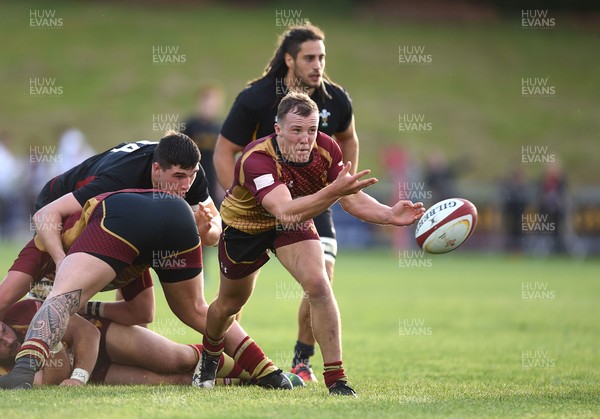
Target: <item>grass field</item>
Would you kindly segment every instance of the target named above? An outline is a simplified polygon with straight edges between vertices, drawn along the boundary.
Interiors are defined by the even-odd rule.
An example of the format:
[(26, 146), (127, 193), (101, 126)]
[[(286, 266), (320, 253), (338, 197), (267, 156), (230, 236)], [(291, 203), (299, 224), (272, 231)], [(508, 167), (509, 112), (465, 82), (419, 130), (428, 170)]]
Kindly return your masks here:
[[(31, 417), (58, 418), (72, 415), (108, 417), (423, 417), (438, 416), (469, 417), (598, 417), (600, 413), (600, 327), (597, 320), (600, 316), (598, 271), (600, 260), (579, 261), (560, 258), (538, 259), (456, 253), (434, 257), (412, 253), (413, 263), (400, 262), (396, 254), (389, 251), (350, 252), (342, 250), (338, 262), (335, 288), (343, 319), (344, 362), (351, 380), (359, 395), (357, 400), (329, 398), (322, 384), (287, 392), (271, 392), (253, 388), (221, 388), (205, 391), (183, 386), (90, 387), (78, 389), (43, 388), (28, 392), (0, 392), (3, 418)], [(294, 317), (299, 293), (277, 261), (271, 261), (264, 270), (254, 295), (244, 312), (243, 325), (277, 364), (285, 368), (290, 360), (296, 330)], [(153, 328), (171, 338), (184, 343), (197, 342), (200, 338), (173, 318), (157, 286), (158, 311)], [(216, 290), (214, 253), (207, 257), (208, 276), (207, 295), (212, 297)], [(16, 246), (4, 245), (0, 254), (0, 267), (5, 270), (18, 250)], [(314, 359), (318, 376), (323, 371), (319, 359)]]

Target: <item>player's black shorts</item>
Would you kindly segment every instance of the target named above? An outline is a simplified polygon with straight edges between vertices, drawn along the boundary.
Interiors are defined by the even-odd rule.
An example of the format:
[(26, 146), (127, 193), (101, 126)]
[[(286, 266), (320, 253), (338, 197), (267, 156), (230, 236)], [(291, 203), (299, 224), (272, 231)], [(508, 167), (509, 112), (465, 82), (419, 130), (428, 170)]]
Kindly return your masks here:
[(320, 237), (325, 238), (323, 237), (335, 239), (336, 237), (332, 214), (332, 209), (328, 208), (326, 211), (313, 218), (317, 231)]
[[(97, 257), (109, 264), (118, 275), (127, 268), (134, 266), (144, 269), (150, 267), (154, 269), (162, 282), (176, 282), (193, 278), (202, 271), (202, 262), (200, 241), (193, 213), (189, 205), (181, 199), (164, 193), (148, 191), (150, 192), (116, 193), (108, 196), (94, 209), (86, 227), (70, 248), (69, 253), (84, 252)], [(123, 280), (115, 286), (124, 286)], [(140, 272), (135, 273), (131, 280), (138, 276)]]
[(333, 209), (329, 208), (326, 211), (314, 218), (315, 225), (320, 237), (325, 259), (328, 262), (335, 263), (337, 252), (337, 245), (335, 228), (333, 223), (332, 210)]

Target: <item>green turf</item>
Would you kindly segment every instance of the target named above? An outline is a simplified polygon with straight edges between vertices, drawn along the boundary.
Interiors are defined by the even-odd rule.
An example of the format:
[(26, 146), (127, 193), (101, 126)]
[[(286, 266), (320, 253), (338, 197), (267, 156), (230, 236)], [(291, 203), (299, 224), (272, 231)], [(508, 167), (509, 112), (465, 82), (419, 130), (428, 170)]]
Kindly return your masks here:
[[(338, 400), (327, 397), (322, 384), (288, 392), (272, 392), (251, 388), (218, 388), (210, 392), (186, 387), (92, 387), (77, 389), (46, 388), (28, 392), (0, 392), (3, 417), (62, 417), (78, 412), (81, 416), (130, 417), (282, 417), (420, 417), (441, 416), (464, 417), (597, 417), (600, 413), (600, 374), (597, 367), (600, 360), (600, 309), (597, 303), (600, 287), (597, 278), (600, 260), (579, 261), (560, 258), (537, 259), (455, 253), (438, 256), (411, 255), (421, 267), (401, 269), (397, 255), (389, 251), (354, 252), (342, 251), (338, 261), (335, 288), (343, 318), (344, 361), (350, 378), (360, 396), (358, 400)], [(298, 301), (298, 291), (277, 261), (271, 261), (263, 271), (254, 295), (244, 312), (243, 325), (276, 363), (286, 368), (290, 358), (296, 330), (294, 315)], [(157, 286), (157, 317), (153, 327), (173, 339), (182, 342), (197, 342), (200, 338), (173, 319)], [(206, 295), (213, 296), (216, 290), (214, 253), (206, 257), (209, 276)], [(5, 269), (12, 260), (16, 246), (3, 246), (0, 267)], [(528, 293), (524, 286), (545, 288), (545, 293)], [(315, 361), (317, 375), (321, 376), (320, 356)], [(537, 299), (524, 299), (528, 294)]]
[[(192, 111), (195, 89), (205, 80), (220, 80), (227, 93), (227, 109), (247, 80), (258, 77), (271, 56), (278, 34), (285, 28), (276, 26), (276, 9), (301, 10), (301, 16), (325, 28), (327, 35), (327, 71), (352, 94), (361, 149), (361, 166), (373, 168), (376, 176), (386, 175), (379, 162), (386, 146), (402, 147), (412, 153), (414, 164), (419, 164), (430, 149), (441, 149), (452, 158), (466, 156), (472, 164), (462, 175), (474, 179), (493, 180), (521, 162), (521, 146), (548, 146), (548, 153), (562, 160), (573, 183), (594, 183), (597, 179), (594, 162), (598, 153), (600, 77), (600, 39), (595, 32), (578, 29), (568, 17), (556, 16), (557, 26), (554, 30), (522, 30), (518, 13), (486, 24), (429, 23), (399, 22), (359, 10), (340, 13), (339, 7), (329, 11), (319, 5), (228, 8), (209, 6), (192, 7), (188, 2), (174, 6), (123, 5), (118, 2), (52, 2), (3, 2), (0, 20), (0, 38), (10, 40), (0, 55), (0, 75), (4, 89), (0, 99), (0, 126), (12, 136), (14, 148), (26, 156), (31, 145), (55, 145), (61, 123), (80, 127), (99, 151), (122, 140), (157, 138), (163, 133), (153, 130), (152, 119), (155, 114), (177, 115), (180, 122)], [(546, 77), (557, 93), (551, 98), (525, 98), (521, 96), (521, 78)], [(29, 80), (33, 77), (51, 77), (65, 90), (59, 98), (29, 96)], [(59, 29), (30, 29), (28, 16), (31, 9), (54, 11), (64, 22)], [(152, 64), (152, 46), (173, 46), (186, 56), (186, 62), (177, 66)], [(432, 57), (431, 65), (400, 65), (399, 46), (422, 46)], [(432, 131), (399, 132), (399, 114), (421, 114), (432, 126)], [(528, 176), (536, 176), (544, 165), (527, 166)]]

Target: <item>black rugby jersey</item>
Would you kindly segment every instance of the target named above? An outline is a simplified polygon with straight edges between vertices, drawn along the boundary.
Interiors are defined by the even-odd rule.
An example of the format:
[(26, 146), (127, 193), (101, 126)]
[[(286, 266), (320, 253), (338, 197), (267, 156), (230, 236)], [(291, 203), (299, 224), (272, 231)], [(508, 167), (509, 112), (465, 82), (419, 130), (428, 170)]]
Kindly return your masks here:
[[(281, 78), (264, 77), (245, 88), (237, 97), (221, 129), (221, 134), (230, 141), (241, 146), (245, 146), (253, 140), (267, 136), (275, 132), (274, 125), (278, 106), (280, 101), (287, 92), (287, 88)], [(331, 98), (324, 97), (319, 89), (315, 89), (310, 98), (317, 104), (319, 110), (319, 125), (318, 130), (330, 136), (346, 130), (351, 122), (353, 111), (350, 97), (344, 89), (324, 80), (324, 85)]]
[[(72, 192), (79, 203), (83, 206), (87, 200), (102, 193), (132, 188), (143, 189), (152, 189), (151, 170), (154, 152), (159, 142), (145, 141), (122, 143), (104, 152), (91, 157), (73, 168), (49, 181), (38, 196), (35, 206), (35, 211), (66, 194)], [(200, 166), (195, 180), (184, 199), (192, 206), (205, 201), (209, 198), (208, 186), (203, 168)]]

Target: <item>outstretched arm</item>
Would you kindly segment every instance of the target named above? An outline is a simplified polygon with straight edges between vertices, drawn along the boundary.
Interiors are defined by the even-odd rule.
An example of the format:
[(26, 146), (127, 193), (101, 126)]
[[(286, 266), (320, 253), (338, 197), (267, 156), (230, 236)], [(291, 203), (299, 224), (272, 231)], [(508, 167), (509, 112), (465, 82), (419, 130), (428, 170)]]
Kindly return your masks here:
[(294, 199), (285, 185), (280, 185), (276, 187), (265, 196), (262, 201), (262, 206), (274, 216), (287, 219), (293, 219), (302, 222), (310, 219), (320, 214), (328, 208), (339, 199), (344, 196), (354, 194), (366, 187), (370, 186), (377, 182), (376, 178), (360, 179), (370, 173), (370, 170), (364, 170), (354, 175), (350, 174), (352, 169), (352, 165), (349, 161), (339, 174), (336, 180), (314, 194)]
[(400, 226), (407, 226), (413, 224), (426, 212), (422, 202), (414, 203), (408, 200), (400, 200), (392, 207), (379, 203), (376, 199), (361, 191), (355, 194), (347, 196), (340, 200), (340, 204), (345, 211), (358, 218), (369, 223)]

